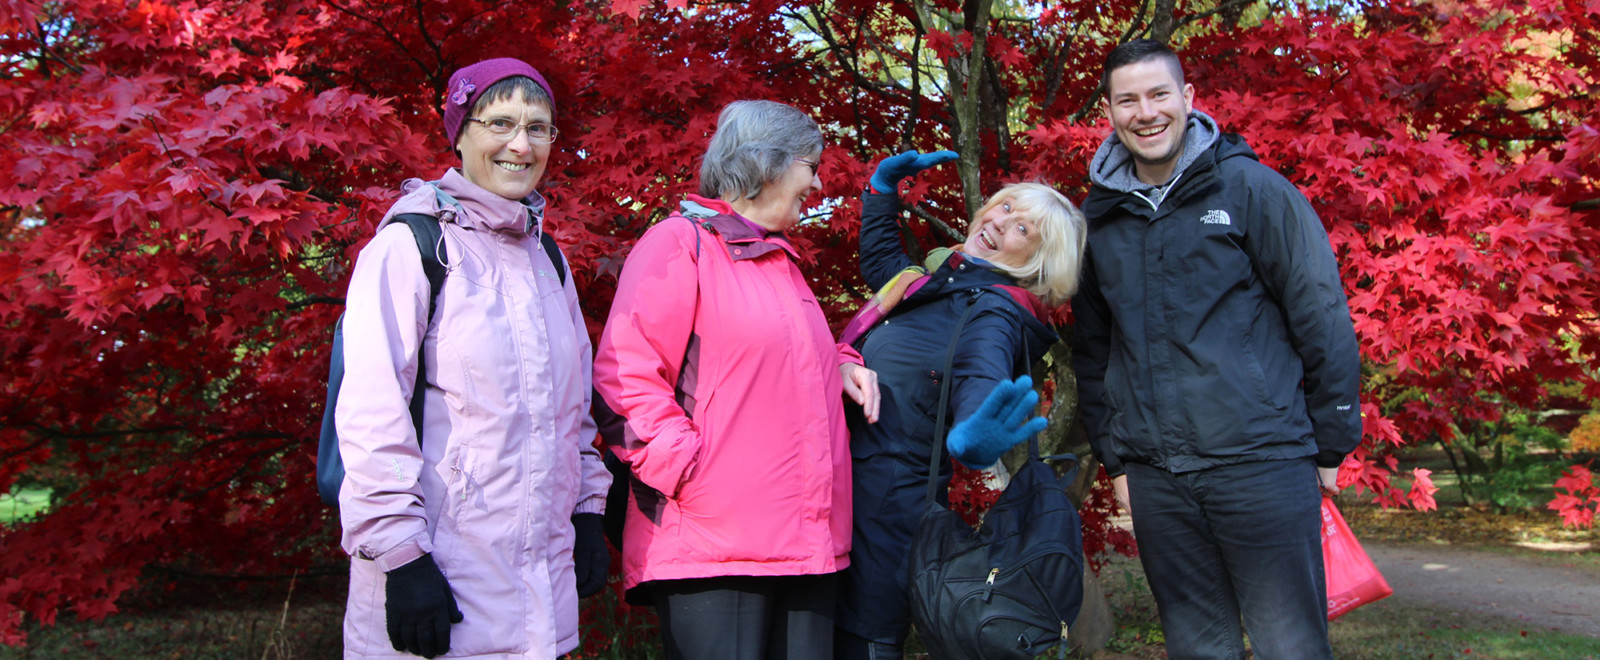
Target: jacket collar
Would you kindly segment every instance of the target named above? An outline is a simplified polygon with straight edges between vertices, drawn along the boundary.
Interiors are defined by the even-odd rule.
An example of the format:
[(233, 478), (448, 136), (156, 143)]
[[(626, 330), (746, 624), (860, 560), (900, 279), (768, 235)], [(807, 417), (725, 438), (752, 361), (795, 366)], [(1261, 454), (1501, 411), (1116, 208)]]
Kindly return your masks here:
[(403, 196), (392, 206), (385, 219), (402, 214), (413, 213), (431, 215), (465, 228), (514, 233), (520, 235), (537, 235), (542, 229), (546, 201), (537, 190), (522, 200), (507, 199), (484, 189), (468, 181), (457, 169), (451, 168), (440, 180), (431, 182), (416, 178), (406, 180), (402, 185)]
[(1042, 325), (1048, 313), (1046, 305), (1034, 294), (1018, 284), (1008, 275), (991, 267), (984, 260), (966, 255), (959, 251), (952, 251), (944, 263), (932, 271), (905, 294), (908, 299), (930, 298), (943, 295), (953, 290), (986, 287), (1004, 294), (1020, 308)]
[(756, 258), (774, 251), (780, 250), (789, 254), (792, 259), (798, 260), (799, 256), (789, 239), (781, 232), (768, 232), (736, 213), (727, 202), (691, 194), (680, 205), (679, 214), (697, 223), (707, 230), (722, 237), (725, 248), (732, 259), (736, 261)]
[[(1220, 163), (1235, 158), (1259, 159), (1243, 137), (1232, 133), (1224, 133), (1203, 150), (1197, 153), (1165, 196), (1159, 207), (1164, 211), (1180, 208), (1193, 196), (1211, 188), (1219, 179), (1218, 167)], [(1095, 182), (1081, 208), (1091, 223), (1100, 221), (1117, 208), (1121, 208), (1128, 213), (1151, 220), (1159, 215), (1148, 201), (1136, 194), (1107, 187)]]

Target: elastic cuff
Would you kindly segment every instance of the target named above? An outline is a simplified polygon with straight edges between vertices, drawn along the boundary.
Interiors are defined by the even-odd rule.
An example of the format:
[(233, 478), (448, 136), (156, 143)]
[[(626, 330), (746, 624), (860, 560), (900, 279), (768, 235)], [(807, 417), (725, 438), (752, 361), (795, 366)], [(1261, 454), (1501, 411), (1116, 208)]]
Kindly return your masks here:
[(379, 570), (385, 573), (411, 562), (430, 552), (432, 547), (424, 548), (419, 540), (413, 539), (405, 542), (395, 548), (372, 558)]
[(588, 513), (601, 514), (605, 514), (605, 497), (603, 496), (594, 496), (579, 502), (573, 511), (573, 515)]
[(1110, 478), (1114, 478), (1125, 474), (1125, 469), (1120, 460), (1113, 459), (1112, 461), (1101, 460), (1101, 464)]
[(1327, 468), (1332, 468), (1339, 467), (1343, 462), (1345, 458), (1345, 453), (1328, 450), (1322, 450), (1316, 456), (1315, 461), (1318, 467)]

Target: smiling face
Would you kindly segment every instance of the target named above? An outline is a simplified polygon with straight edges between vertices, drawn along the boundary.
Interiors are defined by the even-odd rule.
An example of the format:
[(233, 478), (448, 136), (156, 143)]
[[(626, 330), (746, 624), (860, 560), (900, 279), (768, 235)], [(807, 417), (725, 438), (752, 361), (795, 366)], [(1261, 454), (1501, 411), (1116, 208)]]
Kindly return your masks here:
[[(456, 144), (462, 158), (462, 172), (469, 181), (489, 191), (508, 199), (520, 200), (531, 194), (545, 170), (551, 148), (551, 143), (530, 142), (526, 130), (516, 130), (510, 138), (495, 135), (478, 122), (466, 121)], [(511, 97), (490, 103), (471, 115), (487, 122), (504, 119), (517, 124), (552, 123), (552, 111), (544, 103), (529, 103), (520, 92)]]
[(963, 247), (966, 254), (991, 262), (1019, 268), (1024, 267), (1037, 250), (1041, 242), (1035, 219), (1029, 214), (1014, 208), (1011, 199), (990, 206), (969, 229), (969, 235)]
[(1112, 123), (1117, 139), (1132, 153), (1138, 178), (1147, 184), (1162, 185), (1169, 180), (1178, 158), (1182, 152), (1188, 115), (1193, 109), (1193, 85), (1181, 82), (1168, 63), (1159, 58), (1151, 58), (1117, 68), (1109, 75), (1107, 95), (1101, 103)]
[(734, 200), (733, 207), (743, 216), (770, 231), (785, 231), (797, 224), (811, 194), (821, 190), (821, 182), (813, 163), (817, 162), (819, 154), (810, 154), (792, 159), (788, 169), (775, 180), (763, 185), (759, 194), (753, 200)]

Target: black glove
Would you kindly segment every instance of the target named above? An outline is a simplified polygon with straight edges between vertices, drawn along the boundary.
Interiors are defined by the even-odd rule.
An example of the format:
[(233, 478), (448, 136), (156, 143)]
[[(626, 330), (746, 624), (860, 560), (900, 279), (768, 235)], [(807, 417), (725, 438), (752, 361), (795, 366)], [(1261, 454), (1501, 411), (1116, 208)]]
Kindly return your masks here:
[(385, 613), (389, 638), (395, 650), (432, 658), (448, 651), (450, 646), (450, 625), (464, 620), (445, 577), (429, 554), (425, 554), (417, 559), (387, 572)]
[(599, 592), (605, 587), (610, 560), (610, 554), (607, 548), (602, 515), (595, 513), (580, 513), (572, 516), (571, 520), (575, 530), (573, 558), (575, 567), (577, 593), (580, 598), (586, 598)]

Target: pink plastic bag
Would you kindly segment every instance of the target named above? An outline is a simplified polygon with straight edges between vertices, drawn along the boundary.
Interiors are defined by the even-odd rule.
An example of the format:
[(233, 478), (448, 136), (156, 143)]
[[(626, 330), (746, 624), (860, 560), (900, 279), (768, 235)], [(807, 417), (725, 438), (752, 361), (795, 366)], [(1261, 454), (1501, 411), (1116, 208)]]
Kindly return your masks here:
[(1322, 502), (1322, 538), (1326, 580), (1328, 617), (1330, 621), (1361, 606), (1389, 596), (1393, 591), (1354, 536), (1332, 499), (1325, 497)]

